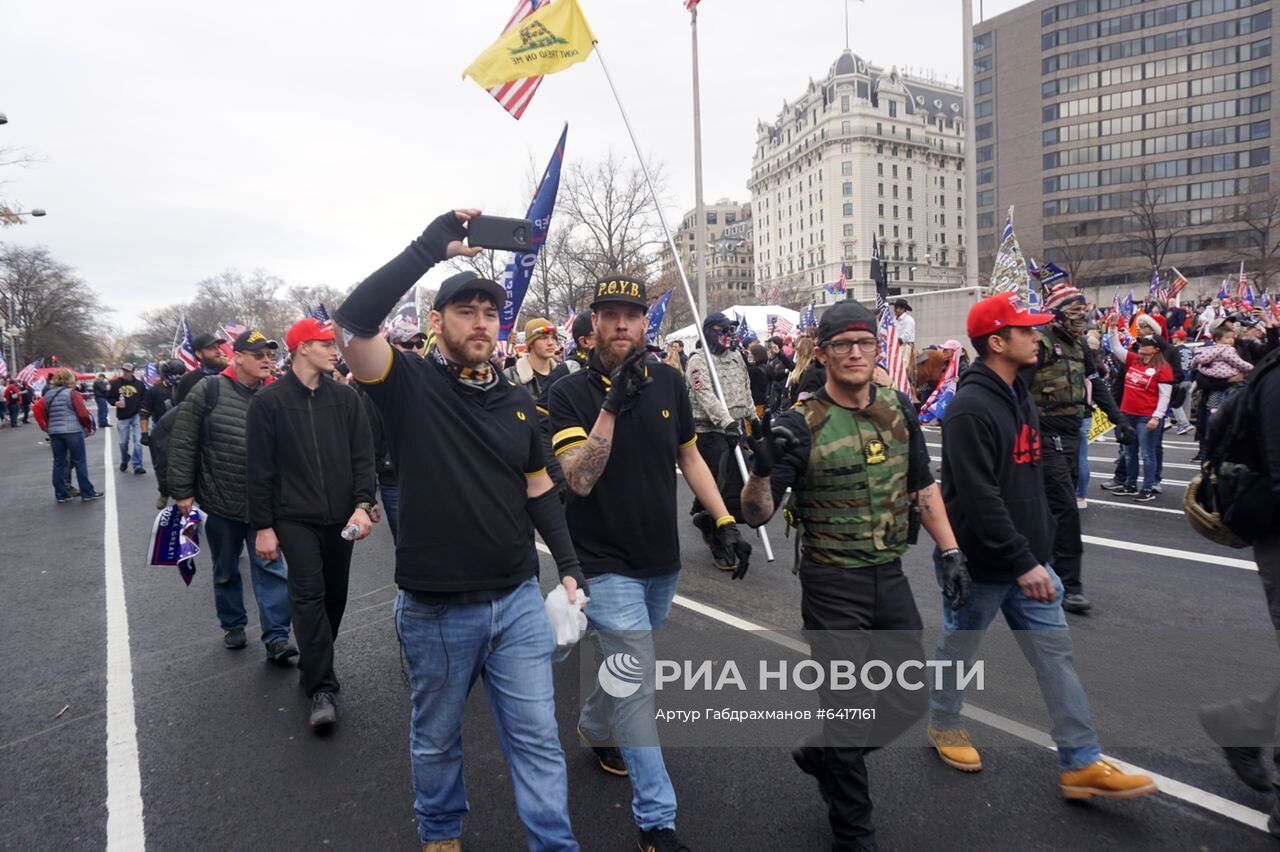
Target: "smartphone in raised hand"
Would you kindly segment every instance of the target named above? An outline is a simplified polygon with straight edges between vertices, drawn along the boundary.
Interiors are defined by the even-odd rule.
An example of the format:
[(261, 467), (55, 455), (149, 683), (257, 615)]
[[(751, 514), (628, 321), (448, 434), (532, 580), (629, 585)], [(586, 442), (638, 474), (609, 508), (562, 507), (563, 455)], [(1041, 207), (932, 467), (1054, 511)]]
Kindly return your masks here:
[(480, 215), (469, 220), (467, 224), (467, 245), (474, 247), (481, 247), (494, 250), (525, 251), (531, 249), (532, 224), (529, 220), (503, 217)]

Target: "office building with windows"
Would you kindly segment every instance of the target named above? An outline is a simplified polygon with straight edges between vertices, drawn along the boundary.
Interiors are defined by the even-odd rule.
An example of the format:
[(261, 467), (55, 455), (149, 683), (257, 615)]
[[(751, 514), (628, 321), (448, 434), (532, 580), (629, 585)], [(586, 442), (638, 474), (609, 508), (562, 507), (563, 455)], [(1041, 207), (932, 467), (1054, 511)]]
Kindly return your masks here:
[(883, 70), (845, 50), (822, 80), (811, 80), (797, 99), (785, 103), (772, 122), (759, 121), (751, 177), (756, 290), (764, 298), (795, 305), (836, 300), (822, 286), (839, 278), (842, 268), (855, 298), (873, 299), (870, 269), (873, 236), (882, 243), (891, 287), (906, 293), (960, 286), (964, 261), (964, 140), (962, 90), (946, 83)]
[(1081, 286), (1133, 286), (1150, 280), (1152, 266), (1177, 267), (1186, 277), (1201, 279), (1193, 293), (1235, 271), (1256, 249), (1248, 220), (1278, 188), (1272, 136), (1275, 114), (1271, 81), (1276, 73), (1270, 0), (1072, 0), (1068, 3), (1039, 0), (974, 25), (972, 83), (976, 207), (975, 230), (980, 275), (989, 275), (1009, 205), (1015, 206), (1014, 225), (1025, 254), (1063, 265)]
[[(707, 242), (707, 298), (712, 310), (754, 299), (752, 248), (752, 213), (750, 205), (727, 199), (704, 205)], [(682, 264), (696, 293), (697, 283), (695, 262), (697, 258), (696, 210), (687, 211), (673, 237)], [(677, 290), (673, 297), (673, 315), (683, 316), (683, 295), (670, 248), (664, 245), (660, 256), (662, 288), (673, 287)]]

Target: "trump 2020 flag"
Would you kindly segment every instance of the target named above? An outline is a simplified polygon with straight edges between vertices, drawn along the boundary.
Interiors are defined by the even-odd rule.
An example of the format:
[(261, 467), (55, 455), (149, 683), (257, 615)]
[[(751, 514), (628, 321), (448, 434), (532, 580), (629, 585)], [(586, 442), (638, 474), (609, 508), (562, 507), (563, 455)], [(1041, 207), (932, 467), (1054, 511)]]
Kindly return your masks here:
[(1013, 207), (1008, 210), (1007, 219), (1002, 234), (1001, 242), (993, 267), (990, 283), (987, 290), (987, 296), (1013, 291), (1027, 299), (1029, 292), (1029, 275), (1027, 263), (1017, 240), (1012, 221)]
[(514, 326), (528, 288), (538, 252), (545, 242), (556, 201), (567, 136), (568, 126), (566, 122), (552, 156), (540, 181), (526, 215), (532, 225), (529, 251), (515, 253), (505, 269), (502, 282), (507, 294), (507, 301), (500, 312), (499, 340), (507, 340)]
[(203, 516), (199, 509), (193, 507), (188, 515), (182, 515), (177, 506), (171, 504), (158, 513), (154, 522), (148, 550), (150, 565), (158, 567), (177, 567), (185, 583), (189, 586), (196, 572), (195, 558), (200, 551), (199, 534)]
[(673, 290), (667, 290), (649, 307), (647, 315), (646, 340), (651, 344), (656, 344), (660, 327), (664, 319), (668, 303)]
[(463, 72), (464, 77), (470, 77), (485, 89), (491, 89), (516, 80), (556, 73), (588, 58), (594, 47), (595, 38), (576, 0), (555, 0), (539, 7), (516, 25), (503, 32), (499, 39), (477, 57)]
[(961, 349), (955, 349), (940, 381), (920, 411), (918, 420), (922, 424), (942, 420), (947, 406), (955, 394), (958, 377)]

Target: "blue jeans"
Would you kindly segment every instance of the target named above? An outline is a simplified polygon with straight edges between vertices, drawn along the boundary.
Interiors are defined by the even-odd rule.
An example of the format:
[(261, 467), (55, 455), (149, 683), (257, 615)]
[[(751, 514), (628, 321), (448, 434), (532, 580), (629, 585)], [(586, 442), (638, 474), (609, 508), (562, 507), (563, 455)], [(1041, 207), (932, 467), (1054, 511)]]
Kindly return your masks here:
[(101, 397), (95, 398), (97, 406), (97, 428), (102, 429), (108, 427), (109, 405), (106, 399)]
[(399, 518), (398, 511), (400, 490), (398, 485), (380, 485), (379, 490), (381, 503), (393, 538), (393, 543), (398, 542), (398, 522)]
[(257, 533), (247, 523), (208, 513), (205, 528), (206, 541), (212, 557), (215, 605), (220, 625), (224, 631), (245, 626), (247, 622), (239, 563), (242, 548), (247, 546), (254, 594), (258, 604), (262, 641), (266, 643), (288, 638), (290, 626), (290, 608), (286, 567), (283, 557), (268, 561), (260, 559), (253, 548)]
[(21, 411), (21, 405), (16, 403), (7, 404), (7, 410), (10, 422), (10, 426), (15, 428), (18, 424), (18, 417)]
[(462, 719), (469, 693), (478, 676), (483, 679), (530, 850), (578, 850), (568, 817), (566, 768), (555, 716), (552, 659), (555, 643), (536, 579), (531, 578), (506, 596), (490, 602), (466, 604), (428, 603), (401, 589), (395, 604), (396, 627), (411, 688), (412, 711), (410, 735), (411, 767), (419, 834), (422, 843), (461, 837), (463, 818), (469, 811), (463, 776)]
[(1076, 492), (1078, 498), (1087, 498), (1090, 478), (1090, 470), (1088, 458), (1089, 443), (1088, 437), (1092, 424), (1092, 417), (1086, 417), (1082, 419), (1080, 434), (1079, 463), (1079, 477)]
[(622, 652), (633, 655), (646, 670), (640, 689), (626, 699), (615, 698), (603, 691), (598, 682), (582, 706), (578, 728), (593, 742), (619, 741), (633, 790), (632, 805), (634, 819), (641, 830), (675, 827), (676, 797), (659, 746), (628, 746), (626, 742), (657, 742), (652, 671), (656, 661), (652, 634), (664, 624), (677, 588), (679, 571), (653, 578), (637, 579), (618, 574), (605, 574), (587, 578), (588, 618), (603, 657)]
[(1139, 415), (1125, 415), (1137, 433), (1137, 441), (1124, 446), (1126, 482), (1130, 486), (1136, 487), (1139, 470), (1139, 456), (1141, 460), (1142, 483), (1141, 490), (1150, 490), (1153, 484), (1158, 481), (1158, 449), (1162, 442), (1163, 430), (1163, 421), (1155, 431), (1147, 430), (1147, 422), (1151, 418)]
[(48, 435), (53, 457), (52, 482), (56, 497), (61, 500), (68, 497), (67, 486), (69, 472), (68, 461), (75, 470), (82, 499), (94, 496), (95, 490), (89, 476), (83, 432)]
[[(1100, 758), (1101, 751), (1087, 698), (1072, 663), (1072, 644), (1062, 606), (1063, 587), (1056, 573), (1047, 565), (1057, 595), (1051, 604), (1027, 598), (1014, 580), (1002, 583), (973, 582), (970, 600), (959, 610), (952, 610), (945, 599), (941, 600), (944, 622), (934, 659), (974, 662), (984, 634), (998, 612), (1002, 613), (1027, 661), (1033, 666), (1051, 721), (1051, 735), (1058, 749), (1060, 770), (1070, 771), (1092, 764)], [(943, 688), (930, 690), (930, 722), (936, 729), (949, 730), (962, 728), (963, 694), (956, 687), (955, 666), (944, 669)], [(942, 576), (935, 564), (940, 586)]]
[[(131, 460), (134, 470), (143, 467), (141, 436), (139, 415), (135, 415), (128, 418), (117, 418), (117, 424), (121, 464), (127, 464)], [(132, 438), (132, 457), (130, 460), (130, 442)]]

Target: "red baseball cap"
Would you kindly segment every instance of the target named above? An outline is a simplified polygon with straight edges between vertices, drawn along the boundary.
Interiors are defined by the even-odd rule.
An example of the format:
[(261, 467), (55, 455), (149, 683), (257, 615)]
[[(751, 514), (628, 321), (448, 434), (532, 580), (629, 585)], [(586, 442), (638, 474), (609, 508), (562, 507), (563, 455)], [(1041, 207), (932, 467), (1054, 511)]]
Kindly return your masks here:
[(971, 340), (991, 334), (1005, 327), (1032, 327), (1044, 325), (1053, 321), (1053, 315), (1032, 313), (1018, 293), (1007, 292), (983, 299), (972, 306), (967, 316), (967, 334)]
[(312, 317), (308, 317), (293, 324), (287, 332), (285, 340), (287, 350), (291, 352), (303, 343), (310, 341), (327, 341), (335, 339), (332, 324), (317, 319)]

